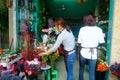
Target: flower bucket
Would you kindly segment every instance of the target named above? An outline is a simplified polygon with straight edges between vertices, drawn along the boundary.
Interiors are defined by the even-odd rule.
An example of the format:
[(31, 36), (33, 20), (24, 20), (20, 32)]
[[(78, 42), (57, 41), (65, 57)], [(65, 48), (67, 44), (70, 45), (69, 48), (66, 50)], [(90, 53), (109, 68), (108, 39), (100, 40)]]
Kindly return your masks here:
[(102, 71), (95, 71), (95, 80), (105, 80), (106, 71), (100, 72)]

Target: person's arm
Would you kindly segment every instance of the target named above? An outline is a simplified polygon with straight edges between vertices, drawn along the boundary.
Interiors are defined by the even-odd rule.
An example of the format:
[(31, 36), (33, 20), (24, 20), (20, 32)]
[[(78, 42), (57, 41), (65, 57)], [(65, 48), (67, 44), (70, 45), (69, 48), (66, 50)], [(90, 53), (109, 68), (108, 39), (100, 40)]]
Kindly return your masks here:
[(58, 48), (62, 42), (64, 37), (62, 36), (64, 35), (59, 35), (57, 38), (56, 42), (55, 43), (52, 48), (49, 49), (45, 52), (39, 54), (39, 56), (49, 55), (53, 53), (51, 52), (55, 52)]
[(81, 44), (77, 43), (77, 54), (80, 54), (81, 46)]
[(49, 55), (52, 54), (53, 50), (52, 52), (52, 48), (51, 48), (45, 52), (39, 54), (39, 56)]
[(81, 39), (82, 41), (81, 36), (82, 38), (81, 33), (81, 28), (79, 31), (77, 43), (78, 44), (78, 48), (77, 52), (79, 55), (81, 48)]

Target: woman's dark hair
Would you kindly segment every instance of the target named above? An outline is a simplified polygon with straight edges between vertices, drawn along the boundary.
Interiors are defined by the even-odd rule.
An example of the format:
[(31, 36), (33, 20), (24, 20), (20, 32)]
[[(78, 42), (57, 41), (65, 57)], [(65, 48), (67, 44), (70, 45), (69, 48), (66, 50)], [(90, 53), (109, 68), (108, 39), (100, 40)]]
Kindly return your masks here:
[(95, 26), (96, 25), (95, 20), (92, 15), (86, 15), (88, 16), (84, 16), (83, 19), (83, 25), (86, 26)]
[(64, 28), (69, 32), (71, 31), (70, 26), (65, 22), (63, 18), (59, 18), (55, 20), (57, 25), (60, 25)]

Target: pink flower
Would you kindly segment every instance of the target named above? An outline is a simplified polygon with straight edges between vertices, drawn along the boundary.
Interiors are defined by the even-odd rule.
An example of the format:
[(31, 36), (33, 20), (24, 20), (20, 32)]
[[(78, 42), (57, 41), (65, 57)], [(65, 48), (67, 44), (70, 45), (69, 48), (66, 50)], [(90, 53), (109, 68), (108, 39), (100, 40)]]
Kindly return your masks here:
[(48, 32), (48, 29), (42, 29), (42, 32)]
[(48, 49), (47, 48), (46, 46), (39, 46), (41, 47), (36, 47), (39, 49), (44, 52)]
[(39, 62), (38, 58), (34, 58), (34, 61), (38, 63), (39, 63)]
[(31, 75), (32, 73), (32, 71), (28, 71), (28, 75)]

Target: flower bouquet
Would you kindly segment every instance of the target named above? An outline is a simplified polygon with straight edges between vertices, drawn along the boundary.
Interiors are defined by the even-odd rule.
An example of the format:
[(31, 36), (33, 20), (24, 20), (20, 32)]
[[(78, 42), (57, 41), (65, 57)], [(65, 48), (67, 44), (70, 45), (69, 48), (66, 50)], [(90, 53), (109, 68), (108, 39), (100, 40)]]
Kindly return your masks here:
[(115, 63), (110, 66), (110, 69), (111, 73), (117, 77), (118, 77), (118, 80), (120, 80), (120, 63), (115, 62)]
[(39, 69), (40, 69), (40, 63), (36, 57), (34, 60), (30, 61), (26, 61), (25, 65), (24, 69), (25, 67), (25, 72), (27, 73), (28, 77), (29, 80), (35, 80), (33, 79), (38, 80), (37, 78)]
[[(53, 27), (46, 29), (42, 29), (43, 34), (41, 35), (42, 39), (42, 41), (39, 47), (36, 47), (39, 49), (39, 53), (46, 52), (47, 50), (48, 49), (52, 47), (55, 42), (57, 34), (56, 29)], [(42, 61), (41, 63), (41, 67), (46, 67), (46, 64), (49, 58), (50, 62), (50, 63), (53, 69), (53, 65), (55, 64), (55, 60), (58, 58), (56, 58), (57, 56), (58, 54), (59, 56), (58, 51), (57, 51), (51, 55), (47, 56), (49, 55), (46, 55), (41, 57)], [(57, 53), (57, 54), (56, 55), (56, 53)]]
[[(41, 43), (39, 47), (37, 47), (39, 53), (41, 53), (47, 51), (47, 47), (45, 43)], [(48, 56), (46, 54), (45, 56), (41, 56), (42, 62), (41, 60), (41, 65), (40, 66), (42, 67), (46, 67), (48, 59)]]
[(101, 71), (101, 72), (106, 71), (110, 68), (109, 67), (106, 63), (106, 61), (105, 63), (102, 59), (98, 58), (97, 68), (96, 71)]

